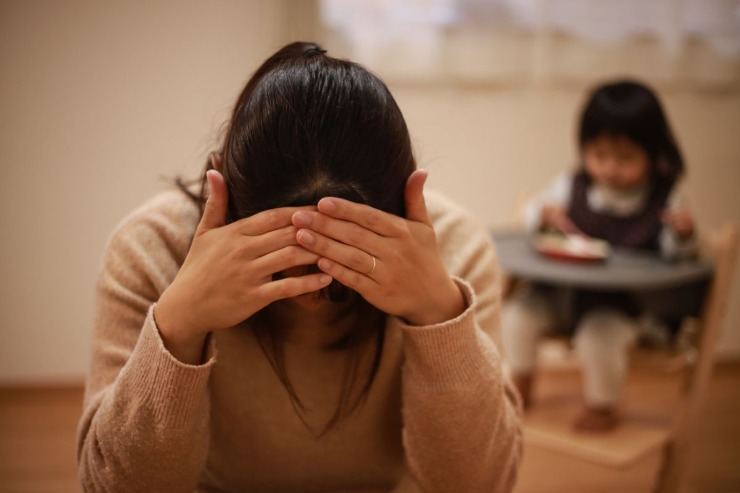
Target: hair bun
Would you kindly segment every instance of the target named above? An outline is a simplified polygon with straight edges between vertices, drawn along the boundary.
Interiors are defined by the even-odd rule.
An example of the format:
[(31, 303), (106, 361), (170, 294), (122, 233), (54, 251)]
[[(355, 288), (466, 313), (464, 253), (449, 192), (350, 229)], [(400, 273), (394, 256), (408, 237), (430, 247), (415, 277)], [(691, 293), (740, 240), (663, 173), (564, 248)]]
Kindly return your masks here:
[(304, 55), (308, 57), (315, 56), (319, 56), (323, 55), (327, 53), (327, 50), (323, 49), (317, 45), (313, 45), (308, 48), (304, 51)]

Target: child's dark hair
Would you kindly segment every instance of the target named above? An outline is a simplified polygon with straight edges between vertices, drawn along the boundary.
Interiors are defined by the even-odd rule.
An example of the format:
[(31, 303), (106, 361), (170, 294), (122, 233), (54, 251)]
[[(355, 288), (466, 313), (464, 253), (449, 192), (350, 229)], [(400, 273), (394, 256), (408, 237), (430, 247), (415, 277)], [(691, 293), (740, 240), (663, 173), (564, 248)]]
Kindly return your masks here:
[(651, 177), (672, 187), (684, 173), (684, 164), (682, 156), (658, 97), (650, 88), (643, 84), (632, 80), (618, 80), (597, 86), (590, 94), (581, 116), (579, 132), (579, 145), (581, 149), (591, 141), (601, 136), (626, 137), (643, 148), (648, 154), (651, 165)]

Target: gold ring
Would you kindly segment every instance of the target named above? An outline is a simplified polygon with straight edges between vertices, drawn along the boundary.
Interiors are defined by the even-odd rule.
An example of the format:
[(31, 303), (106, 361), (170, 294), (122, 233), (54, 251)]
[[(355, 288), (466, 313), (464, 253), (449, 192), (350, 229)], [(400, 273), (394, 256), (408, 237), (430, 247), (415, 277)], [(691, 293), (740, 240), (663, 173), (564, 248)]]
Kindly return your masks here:
[(373, 255), (370, 254), (370, 255), (372, 259), (372, 266), (370, 270), (364, 275), (369, 276), (373, 273), (373, 272), (375, 269), (377, 264), (376, 259)]

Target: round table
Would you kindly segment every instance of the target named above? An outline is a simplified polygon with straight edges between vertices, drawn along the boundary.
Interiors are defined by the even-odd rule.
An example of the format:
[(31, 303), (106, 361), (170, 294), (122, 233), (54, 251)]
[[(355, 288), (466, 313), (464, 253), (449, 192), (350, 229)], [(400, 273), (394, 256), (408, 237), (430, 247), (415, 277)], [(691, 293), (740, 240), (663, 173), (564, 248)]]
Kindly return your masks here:
[(503, 269), (513, 277), (576, 288), (584, 288), (605, 291), (647, 291), (673, 288), (709, 280), (712, 274), (712, 264), (703, 260), (694, 260), (677, 262), (664, 260), (656, 253), (645, 252), (613, 248), (608, 257), (603, 261), (587, 263), (576, 263), (551, 259), (540, 254), (535, 250), (528, 235), (520, 231), (493, 232), (493, 238), (498, 252), (499, 262)]

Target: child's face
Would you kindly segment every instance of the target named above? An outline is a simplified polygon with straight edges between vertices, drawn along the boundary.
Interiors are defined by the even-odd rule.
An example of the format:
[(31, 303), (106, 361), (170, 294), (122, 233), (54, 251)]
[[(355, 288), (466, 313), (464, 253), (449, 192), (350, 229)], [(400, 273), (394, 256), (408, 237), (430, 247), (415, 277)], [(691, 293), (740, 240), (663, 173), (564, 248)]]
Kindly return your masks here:
[(586, 171), (594, 182), (606, 188), (617, 190), (629, 190), (643, 185), (648, 178), (650, 169), (650, 161), (647, 152), (640, 146), (627, 137), (600, 136), (586, 143), (582, 150)]

